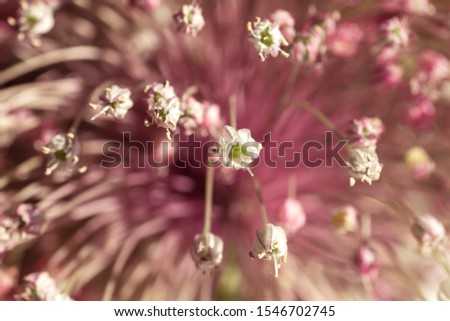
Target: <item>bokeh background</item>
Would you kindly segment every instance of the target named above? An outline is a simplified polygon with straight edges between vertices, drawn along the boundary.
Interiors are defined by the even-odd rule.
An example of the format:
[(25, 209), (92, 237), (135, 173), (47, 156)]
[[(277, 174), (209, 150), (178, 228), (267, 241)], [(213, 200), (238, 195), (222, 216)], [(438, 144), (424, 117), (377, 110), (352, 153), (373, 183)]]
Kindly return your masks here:
[[(55, 26), (41, 38), (38, 48), (17, 39), (17, 29), (7, 23), (8, 17), (17, 17), (19, 2), (0, 0), (0, 216), (13, 218), (19, 204), (33, 204), (43, 216), (41, 232), (5, 244), (0, 267), (0, 299), (13, 300), (27, 285), (23, 278), (32, 273), (48, 271), (62, 292), (77, 300), (433, 300), (449, 290), (440, 283), (448, 277), (447, 240), (436, 224), (449, 228), (450, 182), (450, 77), (450, 2), (443, 0), (408, 0), (388, 1), (340, 0), (336, 1), (200, 0), (206, 24), (195, 38), (178, 31), (172, 16), (186, 1), (140, 1), (102, 0), (46, 1), (54, 8)], [(245, 171), (215, 170), (212, 231), (224, 240), (223, 261), (217, 270), (200, 273), (189, 253), (195, 235), (202, 232), (205, 188), (205, 168), (179, 167), (181, 161), (193, 156), (194, 151), (174, 148), (165, 153), (160, 144), (166, 139), (164, 130), (155, 126), (145, 128), (146, 106), (142, 91), (147, 84), (169, 80), (179, 95), (192, 86), (199, 88), (195, 98), (219, 105), (224, 123), (229, 123), (229, 97), (236, 97), (238, 128), (249, 128), (258, 142), (269, 132), (274, 142), (292, 141), (297, 152), (307, 140), (324, 141), (327, 128), (313, 113), (299, 107), (305, 101), (328, 118), (337, 132), (344, 136), (354, 118), (379, 116), (385, 127), (377, 148), (380, 163), (384, 164), (380, 179), (370, 186), (359, 182), (350, 188), (348, 170), (335, 163), (331, 166), (284, 168), (283, 163), (295, 150), (287, 150), (284, 158), (271, 151), (278, 165), (270, 168), (261, 162), (253, 170), (260, 182), (271, 222), (290, 228), (288, 235), (289, 255), (276, 280), (271, 262), (251, 259), (248, 254), (257, 230), (261, 225), (257, 200), (250, 177)], [(309, 35), (317, 28), (322, 28), (321, 47), (309, 47), (309, 58), (290, 47), (291, 57), (269, 57), (262, 63), (248, 35), (247, 23), (256, 17), (267, 18), (277, 9), (287, 10), (295, 20), (295, 33)], [(80, 163), (88, 171), (65, 177), (44, 174), (49, 157), (40, 151), (57, 132), (66, 132), (76, 123), (76, 137), (81, 146)], [(139, 167), (135, 148), (129, 156), (131, 167), (101, 168), (102, 146), (106, 141), (123, 141), (123, 132), (130, 132), (132, 140), (154, 143), (145, 153), (170, 160), (169, 168)], [(131, 89), (134, 106), (122, 122), (106, 117), (91, 121), (94, 112), (87, 107), (107, 87), (114, 83)], [(331, 217), (348, 204), (357, 210), (357, 229), (339, 234)], [(419, 218), (428, 213), (439, 222), (431, 226), (422, 224), (422, 234), (413, 232)], [(386, 31), (386, 22), (396, 18), (407, 23), (402, 30)], [(392, 38), (401, 40), (394, 52), (382, 50), (392, 46)], [(431, 252), (423, 251), (424, 242), (433, 243)], [(285, 205), (288, 198), (296, 201), (293, 206)], [(331, 18), (336, 27), (323, 25)], [(261, 158), (267, 157), (268, 150), (263, 148)]]

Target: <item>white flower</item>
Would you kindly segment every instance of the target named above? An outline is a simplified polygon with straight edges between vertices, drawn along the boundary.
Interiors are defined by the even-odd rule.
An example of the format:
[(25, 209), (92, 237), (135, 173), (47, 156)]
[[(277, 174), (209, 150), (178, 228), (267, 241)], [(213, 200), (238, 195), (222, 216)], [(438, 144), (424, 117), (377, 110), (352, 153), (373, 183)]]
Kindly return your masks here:
[(250, 256), (254, 258), (272, 260), (274, 265), (275, 277), (278, 277), (278, 271), (281, 267), (281, 263), (287, 262), (287, 257), (288, 251), (287, 240), (285, 232), (282, 228), (269, 223), (257, 230), (256, 235), (252, 248), (250, 252)]
[(22, 40), (27, 36), (35, 46), (40, 44), (38, 38), (39, 36), (49, 32), (53, 28), (54, 24), (53, 8), (44, 2), (30, 2), (22, 1), (18, 15), (18, 21), (9, 17), (8, 22), (12, 25), (18, 25), (19, 29), (19, 39)]
[(183, 5), (180, 11), (174, 15), (174, 19), (178, 27), (178, 30), (193, 37), (195, 37), (200, 30), (204, 27), (205, 21), (203, 16), (201, 7), (197, 4), (191, 4), (189, 5)]
[(131, 99), (131, 93), (129, 89), (114, 85), (111, 87), (105, 89), (105, 94), (99, 97), (101, 102), (97, 104), (92, 103), (88, 106), (95, 110), (100, 109), (98, 113), (91, 118), (91, 120), (94, 120), (100, 116), (109, 114), (113, 116), (115, 119), (120, 120), (124, 119), (129, 109), (133, 108), (133, 102)]
[(252, 137), (249, 129), (243, 129), (237, 130), (230, 126), (225, 126), (223, 130), (223, 134), (219, 141), (220, 155), (222, 163), (225, 167), (232, 167), (237, 170), (248, 166), (254, 159), (258, 158), (262, 147), (260, 143), (255, 141)]
[(258, 55), (263, 62), (270, 54), (273, 57), (277, 57), (279, 53), (284, 56), (288, 58), (289, 54), (281, 49), (282, 46), (286, 46), (289, 44), (282, 34), (278, 25), (267, 20), (262, 20), (257, 17), (253, 23), (249, 22), (247, 26), (249, 32), (250, 38), (254, 44), (258, 52)]
[(156, 124), (158, 127), (165, 128), (168, 139), (171, 139), (170, 132), (176, 130), (177, 124), (182, 114), (179, 97), (175, 93), (174, 89), (167, 80), (166, 84), (156, 83), (150, 85), (145, 88), (145, 93), (147, 93), (148, 113), (150, 119), (146, 119), (146, 125)]
[[(49, 145), (42, 148), (43, 153), (50, 155), (51, 159), (48, 164), (45, 174), (48, 175), (52, 174), (56, 169), (60, 170), (63, 174), (71, 175), (75, 169), (76, 165), (79, 161), (79, 155), (81, 151), (80, 145), (72, 133), (65, 134), (58, 134), (53, 137)], [(86, 166), (78, 169), (79, 172), (83, 172), (86, 170)]]
[(25, 291), (16, 297), (20, 300), (24, 300), (53, 301), (70, 301), (71, 299), (69, 296), (63, 293), (59, 290), (55, 281), (47, 272), (42, 272), (40, 273), (34, 273), (29, 275), (24, 278), (27, 283)]
[(406, 18), (399, 19), (398, 16), (387, 21), (382, 27), (382, 28), (385, 33), (387, 43), (391, 46), (395, 48), (401, 48), (407, 46), (409, 42), (410, 34), (409, 26), (408, 21)]
[(215, 268), (221, 264), (223, 256), (223, 246), (224, 248), (223, 240), (219, 237), (211, 233), (205, 233), (203, 234), (197, 234), (194, 239), (194, 244), (191, 253), (194, 260), (196, 264), (197, 268), (203, 270)]
[(350, 186), (354, 186), (357, 179), (364, 183), (371, 185), (373, 181), (379, 180), (383, 165), (379, 163), (378, 156), (374, 148), (369, 147), (359, 144), (353, 144), (350, 148), (351, 153), (347, 162), (350, 174)]

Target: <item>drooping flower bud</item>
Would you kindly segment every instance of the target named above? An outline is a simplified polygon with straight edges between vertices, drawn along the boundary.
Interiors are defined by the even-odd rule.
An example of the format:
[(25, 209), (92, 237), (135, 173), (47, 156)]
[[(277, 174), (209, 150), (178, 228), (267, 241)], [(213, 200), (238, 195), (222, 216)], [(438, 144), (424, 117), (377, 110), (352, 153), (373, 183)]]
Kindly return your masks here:
[(191, 252), (193, 258), (197, 267), (203, 271), (209, 269), (213, 269), (219, 266), (222, 261), (223, 255), (223, 246), (224, 248), (223, 240), (219, 237), (211, 233), (206, 233), (202, 234), (197, 234), (194, 239), (194, 243)]
[(289, 54), (282, 49), (281, 47), (289, 44), (282, 34), (278, 25), (267, 20), (262, 20), (257, 17), (254, 22), (248, 22), (247, 27), (249, 33), (250, 39), (254, 44), (258, 53), (259, 58), (263, 61), (269, 56), (276, 57), (280, 54), (286, 57), (289, 57)]
[(416, 219), (416, 221), (413, 225), (411, 230), (413, 235), (419, 243), (419, 248), (421, 253), (425, 255), (429, 254), (433, 250), (438, 248), (446, 239), (446, 232), (444, 227), (441, 222), (436, 219), (436, 218), (429, 214), (424, 214)]
[(354, 186), (357, 180), (359, 180), (364, 183), (371, 185), (373, 181), (379, 180), (383, 166), (380, 162), (379, 164), (378, 156), (374, 148), (369, 147), (359, 144), (351, 144), (350, 149), (351, 153), (346, 163), (349, 169), (350, 177), (350, 186)]
[(294, 234), (306, 224), (306, 215), (303, 207), (301, 203), (297, 199), (289, 197), (283, 203), (278, 214), (278, 219), (280, 223), (285, 229), (288, 234)]
[(167, 129), (166, 130), (167, 137), (170, 141), (171, 137), (170, 131), (175, 131), (179, 120), (182, 114), (180, 104), (180, 100), (176, 94), (173, 87), (171, 87), (168, 81), (165, 84), (155, 83), (146, 87), (144, 92), (147, 94), (148, 114), (150, 118), (146, 120), (145, 124), (148, 126), (155, 124), (159, 127)]
[(362, 244), (359, 248), (354, 259), (355, 264), (358, 271), (361, 275), (366, 278), (373, 279), (377, 277), (379, 273), (380, 267), (376, 252), (367, 244)]
[(230, 126), (225, 126), (223, 130), (223, 134), (219, 141), (219, 152), (223, 166), (227, 167), (231, 167), (237, 170), (247, 167), (252, 163), (254, 159), (258, 158), (262, 147), (261, 143), (257, 142), (251, 137), (251, 133), (249, 129), (241, 129), (237, 130)]
[(358, 213), (355, 207), (351, 205), (346, 205), (333, 213), (331, 220), (332, 223), (338, 233), (345, 234), (349, 232), (354, 232), (358, 227), (358, 222), (357, 217)]
[(281, 267), (281, 263), (285, 263), (287, 259), (288, 250), (286, 234), (282, 227), (276, 226), (270, 223), (257, 230), (255, 239), (251, 250), (249, 254), (253, 258), (264, 259), (273, 261), (274, 267), (275, 277), (278, 277), (278, 271)]
[(193, 37), (196, 37), (198, 33), (205, 25), (205, 21), (203, 16), (201, 7), (197, 4), (191, 4), (187, 5), (183, 5), (179, 12), (175, 13), (173, 17), (177, 25), (178, 31), (182, 32)]
[(116, 85), (111, 86), (113, 87), (106, 88), (104, 94), (99, 97), (101, 103), (92, 103), (88, 106), (95, 110), (99, 109), (99, 112), (90, 119), (94, 120), (100, 116), (105, 115), (112, 115), (115, 119), (120, 120), (124, 119), (129, 110), (129, 109), (133, 107), (133, 102), (131, 99), (131, 94), (130, 90), (126, 88), (122, 88)]
[(404, 159), (405, 163), (412, 173), (415, 179), (419, 180), (423, 180), (428, 178), (434, 170), (435, 166), (435, 162), (431, 158), (425, 149), (419, 146), (416, 146), (409, 148), (405, 154)]

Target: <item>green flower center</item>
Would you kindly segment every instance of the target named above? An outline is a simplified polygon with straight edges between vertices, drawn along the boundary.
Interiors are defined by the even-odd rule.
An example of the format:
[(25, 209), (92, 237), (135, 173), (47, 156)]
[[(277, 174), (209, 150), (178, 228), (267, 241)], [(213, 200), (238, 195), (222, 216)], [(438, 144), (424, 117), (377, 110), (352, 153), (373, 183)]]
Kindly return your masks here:
[(270, 26), (267, 26), (260, 34), (260, 42), (268, 47), (272, 46), (274, 44), (272, 36), (270, 32)]

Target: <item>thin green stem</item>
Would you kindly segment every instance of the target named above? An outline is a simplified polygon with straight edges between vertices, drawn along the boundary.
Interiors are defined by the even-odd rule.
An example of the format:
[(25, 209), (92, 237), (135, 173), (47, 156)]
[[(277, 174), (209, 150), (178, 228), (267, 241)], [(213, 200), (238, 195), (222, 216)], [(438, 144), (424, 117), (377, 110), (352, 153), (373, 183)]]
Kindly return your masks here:
[(231, 127), (236, 128), (237, 128), (237, 124), (236, 107), (236, 96), (234, 95), (232, 95), (229, 100), (230, 118), (230, 123)]
[(204, 220), (204, 224), (203, 233), (206, 234), (211, 232), (212, 212), (213, 193), (214, 181), (214, 168), (211, 166), (207, 166), (206, 168), (206, 172), (205, 195), (205, 205)]
[(262, 194), (261, 187), (258, 180), (250, 168), (247, 167), (247, 170), (252, 178), (254, 186), (257, 196), (260, 207), (260, 211), (263, 223), (265, 225), (269, 223), (266, 207), (265, 207)]

